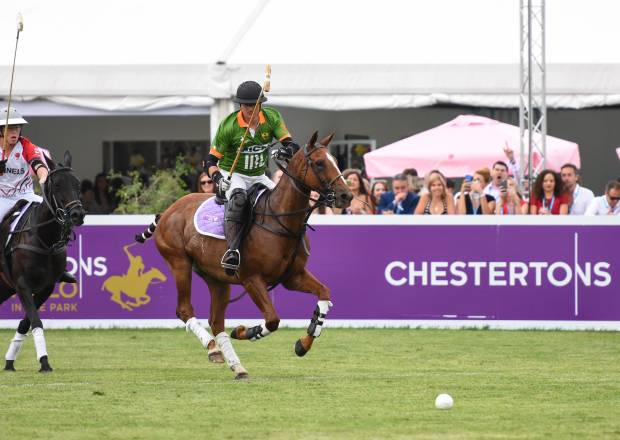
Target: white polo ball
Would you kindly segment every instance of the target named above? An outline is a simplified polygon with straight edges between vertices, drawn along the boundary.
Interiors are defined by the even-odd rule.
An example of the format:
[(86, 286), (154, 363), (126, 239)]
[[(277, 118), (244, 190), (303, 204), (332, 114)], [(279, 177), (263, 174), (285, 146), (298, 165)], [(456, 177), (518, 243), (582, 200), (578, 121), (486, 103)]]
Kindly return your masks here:
[(436, 397), (435, 402), (435, 404), (436, 408), (442, 410), (451, 409), (453, 406), (454, 402), (452, 397), (448, 394), (440, 394)]

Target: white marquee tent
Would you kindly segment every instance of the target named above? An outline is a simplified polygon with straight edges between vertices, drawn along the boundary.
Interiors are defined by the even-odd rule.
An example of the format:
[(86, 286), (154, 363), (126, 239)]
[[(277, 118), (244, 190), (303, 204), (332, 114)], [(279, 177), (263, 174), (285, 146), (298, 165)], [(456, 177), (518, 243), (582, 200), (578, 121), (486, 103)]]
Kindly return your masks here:
[[(229, 110), (229, 99), (238, 83), (249, 78), (262, 82), (264, 63), (273, 64), (271, 102), (277, 105), (330, 110), (344, 110), (416, 107), (442, 103), (503, 107), (518, 107), (519, 63), (519, 0), (317, 0), (307, 2), (284, 0), (238, 0), (216, 1), (182, 0), (110, 0), (103, 2), (75, 0), (3, 0), (0, 16), (0, 95), (8, 94), (17, 12), (21, 10), (26, 24), (18, 48), (14, 96), (44, 115), (94, 111), (114, 112), (183, 111), (200, 108), (218, 114)], [(547, 0), (547, 90), (549, 107), (576, 108), (620, 104), (620, 52), (614, 46), (620, 39), (620, 28), (616, 22), (620, 9), (620, 2), (612, 0)]]

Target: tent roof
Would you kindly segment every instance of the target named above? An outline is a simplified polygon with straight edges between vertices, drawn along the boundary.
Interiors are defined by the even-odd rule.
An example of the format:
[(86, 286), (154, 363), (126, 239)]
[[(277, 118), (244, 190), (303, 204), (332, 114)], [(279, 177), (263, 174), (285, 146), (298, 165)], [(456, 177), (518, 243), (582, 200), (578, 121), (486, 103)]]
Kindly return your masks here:
[[(369, 177), (392, 177), (407, 168), (414, 168), (423, 175), (434, 169), (439, 169), (449, 177), (460, 177), (467, 174), (471, 174), (477, 169), (491, 166), (496, 160), (507, 160), (502, 148), (509, 147), (515, 152), (515, 156), (519, 155), (521, 138), (519, 127), (476, 115), (461, 115), (456, 118), (436, 127), (406, 138), (364, 155), (366, 170)], [(576, 143), (550, 136), (546, 136), (547, 168), (558, 169), (565, 163), (572, 163), (579, 167), (580, 163), (579, 149)], [(534, 154), (533, 166), (538, 164), (541, 156)]]
[[(199, 96), (213, 98), (228, 98), (240, 81), (251, 77), (261, 81), (265, 63), (273, 63), (273, 103), (327, 109), (407, 107), (443, 102), (504, 106), (518, 106), (519, 62), (519, 0), (476, 0), (356, 1), (352, 0), (299, 2), (283, 0), (238, 0), (201, 2), (193, 0), (109, 0), (105, 2), (73, 0), (5, 0), (0, 25), (5, 37), (0, 40), (0, 91), (8, 91), (14, 42), (15, 14), (22, 11), (26, 27), (20, 37), (14, 91), (18, 97), (101, 96)], [(612, 0), (591, 0), (586, 7), (579, 0), (547, 0), (547, 81), (549, 105), (569, 107), (620, 103), (620, 52), (613, 47), (620, 38), (620, 28), (614, 22), (620, 11), (620, 4)]]

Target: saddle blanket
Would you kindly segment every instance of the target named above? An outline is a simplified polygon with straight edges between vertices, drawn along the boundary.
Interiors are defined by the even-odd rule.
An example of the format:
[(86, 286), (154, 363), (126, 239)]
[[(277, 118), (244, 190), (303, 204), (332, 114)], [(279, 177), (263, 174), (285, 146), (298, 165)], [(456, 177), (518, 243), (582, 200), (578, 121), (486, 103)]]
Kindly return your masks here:
[[(224, 227), (225, 207), (215, 202), (216, 197), (212, 196), (201, 204), (196, 211), (194, 215), (194, 224), (195, 228), (200, 234), (209, 236), (220, 239), (225, 239)], [(250, 202), (254, 207), (265, 190), (266, 189), (262, 188), (257, 191), (250, 194)]]
[(225, 239), (224, 232), (224, 214), (225, 210), (224, 205), (222, 205), (215, 203), (216, 197), (212, 196), (201, 204), (196, 211), (194, 215), (194, 224), (195, 228), (200, 234), (209, 236), (220, 239)]

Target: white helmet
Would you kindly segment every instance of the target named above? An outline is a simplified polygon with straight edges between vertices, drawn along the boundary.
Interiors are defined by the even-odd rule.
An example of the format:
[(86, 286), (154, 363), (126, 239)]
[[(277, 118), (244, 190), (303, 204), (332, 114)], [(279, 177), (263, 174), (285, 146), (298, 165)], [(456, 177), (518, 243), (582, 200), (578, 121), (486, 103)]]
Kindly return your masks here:
[[(11, 108), (8, 117), (8, 125), (23, 125), (28, 123), (15, 108)], [(7, 122), (7, 114), (8, 108), (4, 107), (0, 112), (0, 127), (6, 126)]]

